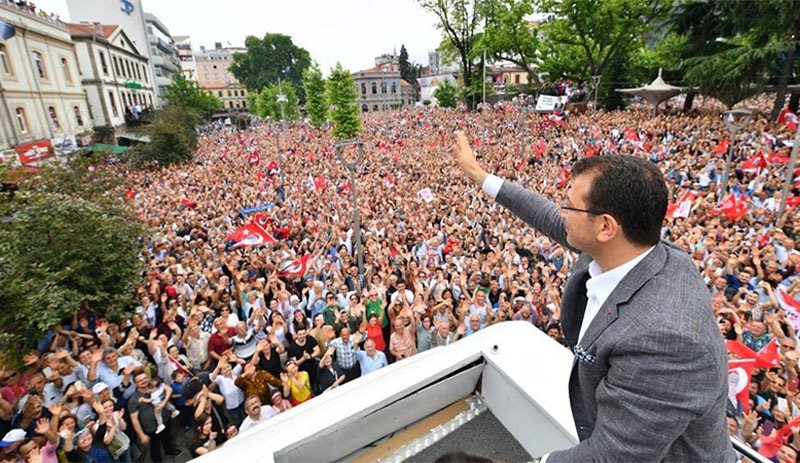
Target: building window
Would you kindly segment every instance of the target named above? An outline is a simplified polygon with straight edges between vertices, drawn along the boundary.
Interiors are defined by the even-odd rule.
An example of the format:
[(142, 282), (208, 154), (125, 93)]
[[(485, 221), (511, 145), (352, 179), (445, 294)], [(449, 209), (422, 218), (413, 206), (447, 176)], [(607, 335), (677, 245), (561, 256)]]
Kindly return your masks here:
[(379, 109), (378, 105), (376, 104), (374, 104), (373, 107), (373, 111), (378, 111)]
[(8, 59), (5, 45), (0, 44), (0, 66), (2, 66), (2, 72), (7, 75), (11, 75), (12, 74), (9, 60)]
[(34, 63), (40, 78), (45, 80), (47, 77), (42, 55), (39, 51), (33, 51), (33, 57)]
[(519, 84), (520, 82), (520, 76), (521, 75), (517, 74), (514, 76), (515, 84)]
[(122, 75), (119, 65), (119, 61), (117, 57), (118, 56), (112, 56), (113, 65), (116, 73), (118, 75)]
[(72, 76), (69, 67), (68, 62), (66, 58), (61, 58), (61, 64), (65, 79), (66, 82), (71, 84), (72, 82)]
[(227, 96), (230, 97), (231, 97), (231, 91), (229, 90), (227, 90)]
[(382, 94), (386, 94), (387, 92), (387, 88), (385, 80), (382, 80), (381, 83), (381, 92)]
[(103, 75), (107, 76), (109, 75), (108, 64), (107, 64), (105, 55), (101, 50), (99, 53), (100, 62)]
[[(368, 112), (368, 105), (366, 104), (362, 104), (362, 112)], [(362, 86), (364, 85), (363, 83)]]
[(218, 96), (221, 97), (223, 97), (223, 93), (220, 89), (218, 92)]
[(362, 95), (366, 95), (367, 92), (366, 85), (363, 81), (361, 84), (361, 91)]
[(130, 64), (131, 64), (130, 61), (126, 60), (124, 62), (126, 70), (127, 71), (126, 76), (129, 78), (133, 78), (133, 73)]
[(382, 106), (382, 110), (385, 111), (389, 108), (388, 107), (387, 104), (383, 104)]
[(60, 126), (55, 108), (53, 106), (49, 106), (48, 109), (48, 113), (54, 128), (58, 129), (61, 127)]
[(79, 126), (83, 126), (84, 124), (81, 113), (80, 109), (78, 106), (74, 106), (73, 108), (76, 120), (77, 125)]
[(145, 66), (142, 63), (142, 75), (146, 84), (149, 84), (149, 81)]
[(108, 94), (112, 110), (112, 113), (113, 117), (119, 117), (119, 113), (117, 105), (116, 100), (112, 91), (109, 91)]
[[(372, 82), (371, 85), (371, 90), (372, 94), (377, 94), (377, 84), (374, 82)], [(377, 110), (377, 109), (378, 108), (374, 109)]]
[(395, 81), (392, 81), (391, 84), (391, 94), (396, 94), (397, 92), (397, 85)]
[(25, 110), (22, 108), (16, 108), (15, 112), (17, 120), (19, 131), (24, 134), (28, 132), (28, 128), (27, 119), (25, 114)]

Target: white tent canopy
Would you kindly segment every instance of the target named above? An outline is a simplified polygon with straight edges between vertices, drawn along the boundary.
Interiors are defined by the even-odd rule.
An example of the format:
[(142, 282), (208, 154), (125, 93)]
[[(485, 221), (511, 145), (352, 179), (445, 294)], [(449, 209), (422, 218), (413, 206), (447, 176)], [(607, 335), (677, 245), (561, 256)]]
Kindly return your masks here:
[(628, 89), (618, 89), (615, 91), (622, 93), (638, 96), (653, 104), (653, 115), (656, 114), (658, 105), (662, 102), (684, 92), (684, 88), (670, 85), (665, 82), (662, 78), (662, 69), (659, 67), (659, 73), (657, 78), (651, 83), (643, 87)]

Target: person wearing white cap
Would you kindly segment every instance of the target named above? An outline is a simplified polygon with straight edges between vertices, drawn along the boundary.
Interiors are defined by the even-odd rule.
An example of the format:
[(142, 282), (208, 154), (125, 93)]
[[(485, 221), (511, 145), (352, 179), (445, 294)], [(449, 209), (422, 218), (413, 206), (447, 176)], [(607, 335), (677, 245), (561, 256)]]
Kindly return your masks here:
[(26, 436), (26, 432), (22, 429), (16, 428), (18, 429), (13, 429), (7, 432), (0, 442), (0, 448), (2, 448), (4, 453), (8, 451), (12, 451), (16, 449), (20, 442), (24, 440)]

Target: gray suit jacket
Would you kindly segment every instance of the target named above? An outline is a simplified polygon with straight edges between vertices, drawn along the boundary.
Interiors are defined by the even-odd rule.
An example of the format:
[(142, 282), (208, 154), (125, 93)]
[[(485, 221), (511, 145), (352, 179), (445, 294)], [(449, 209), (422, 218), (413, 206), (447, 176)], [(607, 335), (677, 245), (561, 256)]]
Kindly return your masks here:
[[(710, 295), (688, 255), (682, 250), (662, 242), (629, 272), (609, 296), (576, 346), (587, 300), (585, 283), (588, 279), (589, 256), (581, 253), (566, 284), (562, 301), (562, 326), (567, 340), (576, 353), (569, 385), (572, 412), (580, 442), (576, 447), (550, 453), (547, 463), (605, 461), (636, 462), (672, 461), (685, 462), (734, 461), (733, 450), (727, 434), (725, 413), (728, 388), (726, 350), (713, 317)], [(564, 224), (555, 205), (543, 197), (505, 180), (496, 200), (537, 230), (567, 247)]]

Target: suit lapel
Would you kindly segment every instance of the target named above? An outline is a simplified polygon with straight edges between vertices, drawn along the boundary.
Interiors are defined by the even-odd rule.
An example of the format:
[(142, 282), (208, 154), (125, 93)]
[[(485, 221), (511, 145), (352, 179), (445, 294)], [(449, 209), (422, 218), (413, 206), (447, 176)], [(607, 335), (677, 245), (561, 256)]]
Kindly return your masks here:
[(573, 272), (564, 289), (561, 309), (562, 315), (561, 323), (565, 338), (570, 346), (575, 346), (577, 343), (585, 311), (587, 301), (586, 288), (585, 284), (589, 278), (588, 265), (591, 260), (586, 254), (582, 254), (576, 263)]
[(627, 302), (640, 288), (663, 268), (667, 257), (666, 249), (663, 244), (658, 244), (651, 253), (636, 265), (620, 282), (603, 304), (589, 326), (580, 343), (583, 348), (588, 350), (597, 339), (618, 317), (618, 306)]

